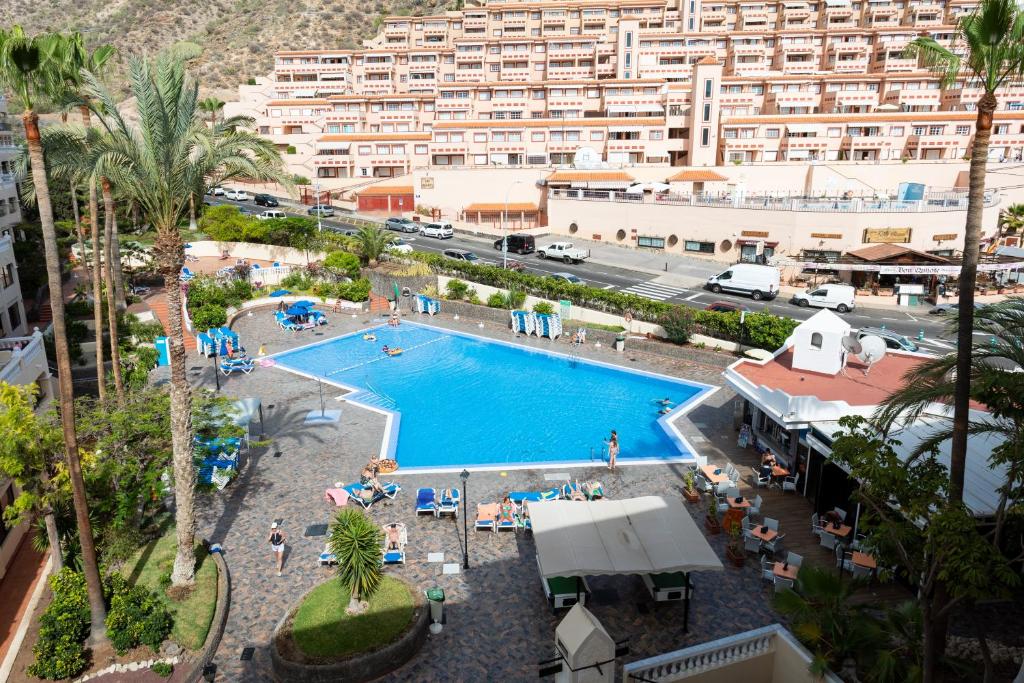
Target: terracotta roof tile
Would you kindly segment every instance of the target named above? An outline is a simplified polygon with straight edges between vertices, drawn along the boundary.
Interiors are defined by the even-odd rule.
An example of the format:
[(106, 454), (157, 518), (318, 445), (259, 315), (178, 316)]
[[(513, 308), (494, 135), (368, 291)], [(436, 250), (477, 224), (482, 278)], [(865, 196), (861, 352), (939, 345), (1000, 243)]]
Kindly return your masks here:
[(729, 179), (713, 171), (707, 170), (694, 169), (692, 170), (684, 170), (668, 178), (666, 182), (717, 182), (726, 181)]
[(360, 197), (369, 196), (407, 195), (414, 194), (414, 188), (411, 186), (395, 186), (375, 185), (360, 190), (355, 194)]
[(634, 177), (623, 171), (556, 171), (547, 177), (547, 182), (632, 182)]
[(875, 262), (903, 255), (910, 255), (927, 261), (945, 263), (949, 263), (948, 259), (935, 255), (915, 250), (902, 245), (885, 243), (886, 244), (877, 244), (847, 252), (847, 256), (861, 259), (865, 261)]
[(718, 65), (718, 61), (716, 57), (708, 55), (703, 58), (697, 62), (697, 65)]

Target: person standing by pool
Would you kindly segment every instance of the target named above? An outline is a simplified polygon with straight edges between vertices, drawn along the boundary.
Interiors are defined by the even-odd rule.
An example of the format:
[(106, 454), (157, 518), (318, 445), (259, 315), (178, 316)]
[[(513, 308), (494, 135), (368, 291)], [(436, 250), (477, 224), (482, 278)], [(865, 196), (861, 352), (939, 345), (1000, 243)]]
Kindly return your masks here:
[(609, 439), (606, 441), (608, 449), (609, 463), (608, 468), (614, 472), (616, 458), (619, 452), (619, 443), (616, 430), (612, 430)]
[(277, 566), (277, 576), (282, 576), (283, 562), (283, 555), (285, 547), (285, 535), (279, 528), (278, 522), (274, 521), (271, 526), (271, 531), (268, 539), (272, 547), (272, 551), (275, 557)]

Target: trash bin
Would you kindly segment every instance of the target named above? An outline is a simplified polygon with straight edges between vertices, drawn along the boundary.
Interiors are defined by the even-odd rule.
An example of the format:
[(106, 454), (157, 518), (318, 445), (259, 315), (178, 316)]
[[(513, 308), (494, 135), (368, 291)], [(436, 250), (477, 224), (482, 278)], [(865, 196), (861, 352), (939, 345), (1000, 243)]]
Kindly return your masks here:
[(444, 606), (445, 596), (443, 588), (435, 587), (426, 590), (426, 597), (429, 603), (431, 623), (429, 627), (431, 634), (437, 634), (443, 630), (444, 616)]
[(615, 350), (619, 352), (623, 352), (626, 338), (625, 334), (620, 334), (615, 337), (614, 346)]

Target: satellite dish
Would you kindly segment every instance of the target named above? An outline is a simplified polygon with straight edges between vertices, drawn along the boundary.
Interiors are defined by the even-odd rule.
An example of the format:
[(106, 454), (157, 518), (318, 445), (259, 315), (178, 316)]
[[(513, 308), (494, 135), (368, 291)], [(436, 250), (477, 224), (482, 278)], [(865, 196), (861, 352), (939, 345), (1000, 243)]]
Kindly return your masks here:
[(594, 148), (586, 147), (580, 147), (575, 151), (573, 162), (573, 166), (578, 169), (595, 169), (600, 168), (602, 161), (601, 157)]
[(859, 340), (853, 335), (848, 335), (843, 337), (842, 342), (842, 347), (847, 352), (859, 356), (862, 352), (862, 346)]
[(860, 341), (861, 347), (861, 351), (857, 356), (866, 366), (864, 373), (867, 376), (873, 364), (879, 361), (886, 355), (887, 349), (886, 343), (882, 338), (872, 335), (863, 337)]

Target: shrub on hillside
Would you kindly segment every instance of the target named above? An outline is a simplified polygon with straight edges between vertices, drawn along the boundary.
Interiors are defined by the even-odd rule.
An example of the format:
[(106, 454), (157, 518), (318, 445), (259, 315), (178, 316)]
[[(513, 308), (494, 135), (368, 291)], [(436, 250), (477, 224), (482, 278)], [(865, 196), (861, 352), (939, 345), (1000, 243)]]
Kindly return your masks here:
[(207, 304), (191, 312), (193, 329), (197, 331), (203, 331), (224, 325), (227, 321), (227, 315), (226, 310), (223, 306), (216, 304)]
[(658, 322), (665, 329), (667, 337), (670, 341), (679, 344), (683, 344), (687, 343), (694, 332), (694, 310), (681, 306), (673, 308), (666, 312)]
[(358, 277), (360, 266), (360, 260), (356, 255), (348, 252), (338, 250), (334, 251), (327, 255), (323, 262), (323, 268), (328, 272), (336, 276), (354, 278)]
[(49, 581), (53, 594), (53, 599), (40, 618), (40, 624), (37, 641), (33, 649), (35, 660), (28, 668), (28, 673), (39, 678), (56, 680), (71, 678), (85, 669), (87, 664), (83, 643), (89, 632), (90, 624), (90, 612), (84, 576), (65, 567), (61, 572), (50, 577)]
[(469, 291), (469, 285), (462, 281), (457, 279), (453, 279), (448, 282), (446, 286), (446, 292), (447, 298), (454, 300), (463, 300), (467, 295)]
[(371, 282), (367, 279), (363, 278), (351, 282), (338, 284), (335, 288), (335, 295), (342, 299), (353, 302), (362, 302), (368, 300), (371, 289)]
[(171, 616), (156, 594), (144, 587), (130, 585), (126, 579), (118, 574), (111, 574), (107, 580), (106, 591), (109, 597), (110, 606), (106, 620), (107, 634), (115, 650), (121, 655), (142, 643), (157, 652), (163, 640), (169, 635), (173, 622)]
[(486, 302), (486, 306), (493, 308), (507, 308), (507, 299), (501, 292), (495, 292), (489, 296)]
[(309, 290), (313, 285), (313, 279), (301, 271), (294, 271), (280, 280), (280, 288), (292, 290)]

